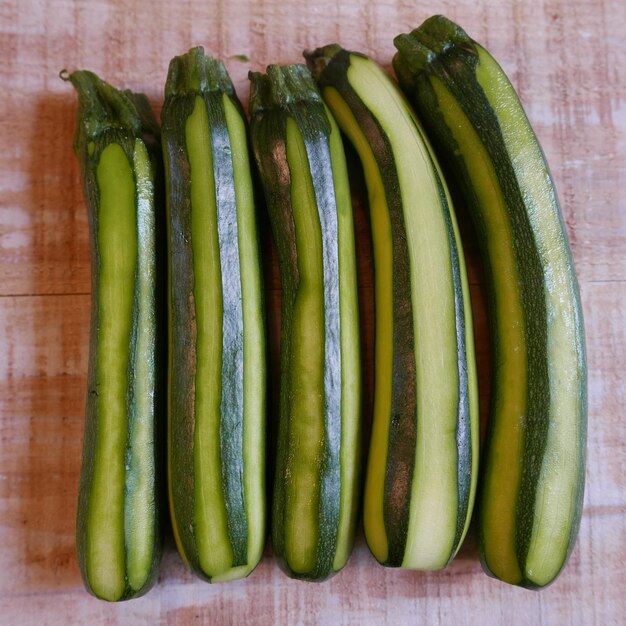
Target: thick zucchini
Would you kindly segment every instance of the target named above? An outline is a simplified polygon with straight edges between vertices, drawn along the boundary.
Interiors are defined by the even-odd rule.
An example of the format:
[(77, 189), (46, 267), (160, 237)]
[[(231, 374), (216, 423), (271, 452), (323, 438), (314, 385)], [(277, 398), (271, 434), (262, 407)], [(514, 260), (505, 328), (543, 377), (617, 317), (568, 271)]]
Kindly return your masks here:
[(79, 95), (78, 126), (74, 148), (80, 161), (89, 218), (92, 267), (92, 314), (85, 432), (77, 518), (77, 549), (80, 568), (87, 589), (98, 597), (112, 602), (143, 595), (155, 583), (161, 551), (158, 450), (162, 379), (159, 338), (162, 331), (158, 313), (157, 236), (161, 210), (159, 194), (160, 156), (159, 131), (144, 96), (118, 91), (88, 71), (78, 71), (69, 76)]
[(452, 205), (438, 166), (420, 127), (399, 91), (379, 67), (368, 58), (332, 45), (304, 55), (321, 86), (323, 98), (362, 159), (369, 196), (375, 271), (375, 368), (374, 417), (365, 489), (364, 523), (367, 542), (376, 559), (384, 565), (423, 569), (442, 569), (453, 558), (465, 536), (473, 507), (478, 461), (478, 409), (472, 321), (464, 259)]
[(535, 588), (551, 583), (563, 567), (575, 541), (583, 502), (586, 426), (586, 373), (583, 321), (576, 278), (554, 186), (541, 149), (511, 84), (493, 58), (454, 23), (437, 15), (410, 34), (397, 37), (394, 64), (401, 85), (416, 108), (452, 180), (463, 191), (481, 241), (484, 264), (490, 288), (490, 316), (493, 356), (493, 389), (485, 465), (481, 480), (480, 537), (483, 564), (488, 573), (510, 583)]
[(170, 62), (162, 118), (167, 192), (169, 259), (169, 347), (168, 476), (170, 509), (176, 544), (185, 564), (199, 576), (213, 583), (247, 576), (261, 559), (266, 533), (265, 458), (266, 369), (262, 282), (253, 192), (248, 154), (245, 118), (224, 64), (204, 55), (203, 48), (195, 48)]
[(261, 175), (279, 258), (282, 293), (281, 360), (278, 446), (272, 516), (272, 544), (282, 568), (292, 577), (310, 580), (322, 580), (344, 567), (353, 546), (357, 515), (359, 488), (361, 386), (356, 269), (352, 208), (342, 143), (338, 128), (322, 102), (312, 77), (304, 66), (269, 67), (267, 75), (251, 74), (251, 137), (256, 160)]

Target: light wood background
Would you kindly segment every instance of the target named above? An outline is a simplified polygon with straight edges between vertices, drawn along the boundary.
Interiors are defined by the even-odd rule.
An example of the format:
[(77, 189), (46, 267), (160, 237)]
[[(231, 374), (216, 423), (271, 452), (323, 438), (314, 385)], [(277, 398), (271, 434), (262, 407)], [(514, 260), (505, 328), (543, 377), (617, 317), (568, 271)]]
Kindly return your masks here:
[[(623, 624), (626, 619), (626, 492), (625, 346), (626, 328), (626, 4), (621, 0), (458, 0), (452, 1), (324, 0), (303, 4), (294, 0), (188, 0), (166, 2), (130, 0), (0, 0), (0, 544), (0, 623), (5, 624), (349, 624)], [(90, 291), (87, 219), (72, 144), (77, 103), (69, 85), (57, 79), (60, 69), (90, 68), (117, 85), (146, 92), (158, 111), (169, 59), (196, 44), (218, 56), (248, 55), (250, 63), (231, 58), (227, 63), (244, 104), (248, 100), (247, 71), (301, 60), (301, 49), (335, 41), (370, 54), (389, 68), (393, 36), (416, 26), (433, 13), (447, 13), (494, 53), (516, 85), (545, 150), (558, 187), (581, 286), (586, 323), (589, 367), (589, 431), (587, 484), (584, 513), (578, 544), (564, 573), (553, 586), (538, 593), (510, 587), (486, 577), (479, 566), (473, 535), (451, 567), (437, 574), (385, 569), (374, 563), (361, 536), (348, 567), (329, 582), (317, 585), (288, 580), (272, 561), (270, 550), (250, 579), (211, 587), (186, 573), (168, 538), (158, 585), (144, 598), (113, 606), (97, 600), (83, 591), (74, 551), (75, 508), (84, 413)], [(356, 192), (366, 372), (371, 377), (371, 271), (365, 214)], [(482, 396), (486, 397), (489, 382), (484, 300), (472, 241), (466, 244), (476, 305)], [(278, 277), (271, 255), (267, 283), (271, 338), (275, 357)]]

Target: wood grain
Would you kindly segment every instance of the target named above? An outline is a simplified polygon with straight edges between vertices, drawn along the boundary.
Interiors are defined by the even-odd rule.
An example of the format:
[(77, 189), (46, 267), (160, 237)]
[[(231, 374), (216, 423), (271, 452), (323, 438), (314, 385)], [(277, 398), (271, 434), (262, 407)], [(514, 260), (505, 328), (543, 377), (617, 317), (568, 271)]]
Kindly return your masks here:
[[(347, 624), (622, 624), (626, 613), (626, 494), (623, 487), (626, 465), (626, 384), (626, 253), (626, 4), (619, 0), (542, 0), (532, 3), (515, 0), (435, 2), (326, 0), (301, 5), (293, 0), (220, 0), (142, 3), (138, 0), (4, 0), (0, 5), (0, 112), (0, 346), (0, 543), (0, 622), (8, 624)], [(582, 291), (589, 360), (589, 431), (587, 485), (580, 537), (568, 567), (553, 586), (538, 593), (512, 588), (483, 575), (472, 533), (455, 562), (442, 573), (422, 573), (386, 569), (376, 565), (360, 536), (349, 566), (329, 582), (319, 585), (290, 581), (274, 566), (269, 548), (259, 568), (247, 580), (210, 587), (185, 571), (168, 537), (158, 586), (142, 599), (114, 606), (96, 600), (84, 592), (74, 554), (75, 508), (84, 413), (90, 289), (88, 233), (77, 162), (71, 153), (76, 109), (74, 93), (57, 77), (60, 69), (90, 68), (114, 84), (146, 92), (158, 113), (169, 58), (196, 44), (225, 59), (245, 106), (248, 98), (247, 72), (274, 63), (300, 62), (302, 50), (335, 41), (370, 54), (388, 68), (393, 54), (392, 38), (439, 11), (455, 19), (494, 53), (516, 85), (549, 160), (558, 187)], [(351, 161), (358, 243), (361, 312), (367, 386), (366, 406), (371, 405), (372, 351), (372, 269), (367, 218), (358, 165)], [(461, 215), (475, 311), (483, 415), (489, 393), (489, 365), (484, 293), (470, 227)], [(273, 363), (277, 362), (279, 282), (275, 259), (267, 236), (264, 243), (269, 332)], [(243, 63), (232, 56), (244, 54), (252, 60)]]

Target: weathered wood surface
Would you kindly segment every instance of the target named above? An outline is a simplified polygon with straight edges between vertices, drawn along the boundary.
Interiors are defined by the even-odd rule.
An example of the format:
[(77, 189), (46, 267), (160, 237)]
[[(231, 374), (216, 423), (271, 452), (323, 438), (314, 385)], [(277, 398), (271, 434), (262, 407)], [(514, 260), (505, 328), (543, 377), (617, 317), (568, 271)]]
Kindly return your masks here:
[[(4, 0), (0, 5), (0, 346), (0, 622), (7, 624), (314, 624), (622, 624), (626, 613), (626, 423), (624, 419), (626, 355), (626, 5), (620, 0), (582, 0), (414, 2), (322, 0), (304, 5), (294, 0), (175, 2), (140, 2), (136, 0)], [(90, 288), (87, 225), (77, 165), (71, 150), (76, 107), (70, 87), (58, 79), (60, 69), (90, 68), (115, 84), (146, 92), (158, 111), (169, 58), (199, 44), (218, 56), (247, 55), (251, 62), (227, 61), (244, 104), (248, 98), (246, 71), (263, 69), (266, 64), (299, 62), (301, 50), (333, 41), (370, 54), (388, 67), (393, 53), (392, 38), (439, 11), (458, 21), (497, 56), (517, 87), (546, 152), (558, 186), (582, 290), (589, 358), (589, 433), (587, 487), (579, 541), (567, 569), (553, 586), (539, 593), (509, 587), (486, 577), (479, 566), (473, 535), (448, 570), (431, 574), (384, 569), (373, 562), (361, 537), (347, 568), (322, 586), (289, 581), (272, 562), (271, 551), (248, 580), (211, 587), (187, 574), (168, 539), (158, 586), (142, 599), (118, 605), (102, 603), (83, 592), (74, 551), (74, 518), (83, 422)], [(371, 377), (371, 281), (366, 220), (360, 207), (358, 221), (366, 370)], [(480, 276), (472, 244), (467, 249), (476, 304), (482, 399), (488, 392), (486, 330)], [(277, 271), (272, 265), (267, 272), (268, 306), (277, 307)], [(270, 313), (270, 327), (276, 332), (276, 316)]]

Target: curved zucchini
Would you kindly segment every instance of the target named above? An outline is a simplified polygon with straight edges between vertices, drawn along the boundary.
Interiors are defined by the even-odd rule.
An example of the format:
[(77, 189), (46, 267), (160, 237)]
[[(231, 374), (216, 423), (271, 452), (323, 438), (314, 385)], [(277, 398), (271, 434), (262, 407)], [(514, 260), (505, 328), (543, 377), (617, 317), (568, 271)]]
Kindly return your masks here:
[(478, 455), (478, 407), (472, 322), (467, 279), (461, 244), (449, 195), (424, 134), (399, 91), (379, 67), (368, 58), (332, 45), (304, 55), (321, 86), (323, 98), (362, 159), (369, 196), (375, 270), (375, 310), (376, 316), (374, 418), (366, 480), (364, 518), (366, 539), (373, 554), (381, 564), (429, 570), (445, 567), (458, 550), (468, 528), (475, 492)]
[(169, 274), (169, 344), (168, 482), (171, 517), (178, 551), (187, 566), (205, 580), (216, 582), (246, 577), (261, 559), (265, 538), (265, 451), (266, 373), (262, 281), (252, 182), (249, 164), (245, 118), (223, 63), (206, 56), (199, 46), (170, 62), (162, 117), (168, 208)]
[(86, 588), (97, 597), (110, 601), (124, 600), (144, 594), (155, 583), (161, 553), (158, 449), (160, 409), (162, 405), (159, 339), (161, 332), (158, 310), (157, 267), (157, 239), (160, 205), (159, 191), (160, 157), (159, 132), (144, 96), (118, 91), (88, 71), (78, 71), (69, 76), (79, 95), (78, 127), (74, 146), (80, 161), (89, 218), (92, 267), (91, 331), (85, 432), (77, 517), (77, 548), (79, 564)]
[(272, 515), (273, 548), (284, 571), (296, 579), (323, 580), (345, 566), (353, 546), (358, 506), (360, 443), (360, 359), (355, 251), (351, 201), (342, 143), (338, 128), (323, 103), (307, 68), (296, 65), (283, 67), (269, 66), (267, 75), (251, 74), (251, 128), (252, 142), (264, 189), (279, 257), (282, 292), (281, 371), (277, 464)]
[(583, 323), (576, 276), (554, 186), (543, 154), (511, 83), (491, 56), (455, 24), (438, 15), (408, 35), (397, 36), (394, 65), (401, 84), (415, 107), (452, 179), (464, 193), (479, 236), (490, 289), (490, 316), (493, 356), (493, 393), (488, 431), (488, 444), (481, 490), (480, 540), (483, 564), (488, 573), (507, 582), (533, 588), (545, 586), (555, 579), (573, 547), (582, 511), (586, 429), (586, 372)]

